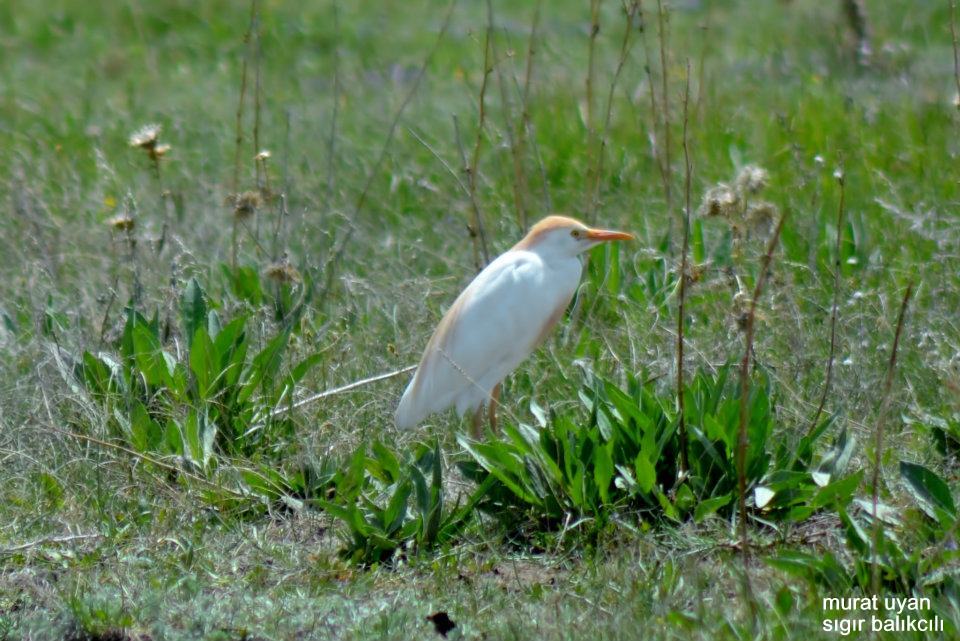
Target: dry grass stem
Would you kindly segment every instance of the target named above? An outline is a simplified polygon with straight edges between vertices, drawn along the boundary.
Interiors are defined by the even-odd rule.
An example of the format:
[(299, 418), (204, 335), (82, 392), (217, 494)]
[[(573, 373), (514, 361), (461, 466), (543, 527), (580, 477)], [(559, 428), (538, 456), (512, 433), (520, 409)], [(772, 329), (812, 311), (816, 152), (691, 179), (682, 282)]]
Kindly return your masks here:
[(950, 26), (954, 65), (954, 76), (957, 92), (954, 103), (955, 107), (960, 111), (960, 44), (958, 44), (958, 38), (956, 22), (956, 0), (950, 0)]
[[(466, 191), (471, 208), (471, 215), (466, 225), (473, 251), (473, 258), (475, 270), (479, 273), (489, 261), (485, 230), (475, 192), (472, 186), (467, 184)], [(458, 117), (453, 114), (453, 119), (455, 140), (463, 169), (467, 176), (468, 183), (472, 177), (462, 140)], [(458, 184), (463, 184), (458, 175), (457, 180)]]
[(414, 364), (389, 372), (369, 377), (318, 393), (312, 395), (293, 403), (283, 404), (279, 405), (272, 410), (269, 415), (271, 419), (288, 413), (293, 410), (326, 398), (338, 395), (373, 383), (393, 378), (415, 370), (418, 366)]
[(683, 103), (683, 147), (685, 166), (685, 204), (682, 224), (683, 234), (682, 239), (677, 330), (677, 382), (678, 432), (680, 452), (680, 467), (677, 480), (683, 480), (689, 468), (688, 457), (688, 443), (685, 418), (684, 382), (684, 351), (685, 305), (687, 281), (691, 203), (691, 181), (692, 169), (689, 148), (689, 138), (688, 133), (689, 117), (690, 65), (688, 59), (686, 67), (686, 79)]
[(736, 459), (738, 486), (738, 503), (740, 539), (740, 545), (743, 561), (743, 582), (744, 592), (752, 611), (755, 615), (757, 607), (750, 583), (749, 572), (750, 543), (747, 525), (746, 498), (746, 457), (748, 445), (747, 428), (749, 421), (750, 369), (753, 347), (757, 304), (764, 287), (787, 214), (785, 212), (779, 220), (767, 247), (753, 292), (745, 322), (745, 337), (744, 354), (740, 364), (739, 381), (740, 390), (739, 407), (739, 421), (736, 451)]
[(340, 21), (338, 0), (332, 1), (334, 39), (333, 50), (333, 81), (332, 112), (327, 144), (328, 173), (327, 178), (327, 199), (332, 199), (334, 193), (336, 177), (336, 144), (337, 122), (339, 114), (340, 88)]
[(588, 180), (592, 174), (590, 195), (587, 209), (589, 222), (595, 222), (600, 198), (600, 187), (602, 180), (606, 147), (613, 107), (614, 96), (617, 84), (630, 53), (632, 42), (631, 36), (634, 28), (634, 22), (640, 8), (639, 0), (633, 0), (625, 6), (626, 22), (620, 48), (617, 65), (609, 88), (602, 131), (596, 143), (594, 162), (588, 174)]
[(662, 127), (662, 118), (656, 93), (656, 84), (653, 77), (651, 61), (652, 57), (647, 39), (647, 24), (643, 13), (642, 0), (638, 3), (640, 7), (640, 31), (643, 44), (645, 60), (644, 69), (647, 81), (648, 95), (650, 102), (651, 123), (649, 136), (652, 154), (657, 166), (665, 196), (670, 192), (669, 178), (658, 138), (658, 132)]
[[(664, 7), (662, 0), (657, 0), (658, 18), (658, 36), (662, 86), (661, 92), (664, 144), (665, 194), (668, 214), (672, 212), (672, 180), (670, 119), (669, 80), (669, 70), (667, 58), (667, 11)], [(672, 221), (672, 215), (668, 218)]]
[(399, 122), (418, 89), (429, 65), (436, 53), (448, 30), (457, 0), (451, 0), (446, 11), (440, 30), (433, 45), (421, 64), (410, 88), (393, 117), (383, 144), (373, 166), (368, 174), (363, 187), (357, 199), (346, 231), (334, 245), (323, 267), (325, 278), (324, 287), (318, 295), (318, 300), (322, 301), (330, 291), (337, 266), (356, 229), (354, 222), (362, 210), (374, 181), (378, 175), (396, 132)]
[[(235, 145), (233, 178), (231, 188), (231, 199), (235, 204), (239, 193), (241, 160), (244, 136), (243, 131), (243, 117), (246, 97), (248, 78), (248, 64), (250, 53), (250, 44), (257, 18), (258, 0), (251, 0), (250, 9), (249, 25), (243, 37), (243, 53), (241, 69), (240, 87), (235, 122)], [(234, 215), (231, 231), (231, 267), (235, 269), (237, 265), (237, 260), (239, 236), (239, 219)]]
[(820, 400), (812, 421), (807, 431), (807, 435), (812, 434), (817, 426), (825, 406), (832, 380), (834, 360), (836, 347), (836, 330), (839, 302), (840, 288), (842, 233), (842, 228), (845, 206), (845, 177), (841, 169), (837, 174), (840, 193), (836, 224), (836, 235), (834, 269), (833, 290), (833, 297), (831, 309), (830, 334), (830, 345), (824, 384)]
[[(528, 227), (526, 207), (524, 200), (526, 189), (526, 177), (523, 167), (523, 160), (516, 142), (515, 127), (512, 118), (510, 102), (503, 70), (503, 62), (512, 57), (509, 49), (502, 60), (498, 58), (495, 38), (491, 37), (491, 54), (495, 62), (494, 66), (497, 76), (498, 86), (500, 93), (502, 114), (504, 119), (504, 130), (507, 140), (507, 144), (511, 155), (513, 172), (512, 181), (512, 188), (516, 222), (519, 228), (525, 232)], [(494, 24), (492, 0), (487, 0), (489, 27), (492, 30)]]
[(596, 43), (600, 30), (600, 11), (602, 0), (590, 0), (590, 29), (588, 51), (587, 76), (585, 82), (585, 123), (587, 131), (587, 141), (588, 149), (593, 153), (594, 145), (594, 139), (596, 134), (593, 114), (596, 48)]
[(884, 381), (875, 432), (873, 464), (871, 481), (872, 501), (872, 514), (873, 522), (871, 583), (874, 594), (879, 594), (880, 588), (879, 545), (882, 528), (882, 520), (878, 516), (878, 510), (883, 448), (884, 444), (884, 429), (889, 407), (891, 391), (895, 372), (898, 350), (904, 324), (906, 313), (913, 290), (913, 283), (909, 282), (901, 302), (895, 333)]
[(483, 265), (475, 259), (476, 266), (478, 271), (489, 262), (489, 256), (484, 228), (476, 194), (480, 154), (486, 122), (486, 93), (490, 75), (493, 69), (494, 61), (492, 55), (492, 7), (488, 2), (488, 23), (485, 31), (484, 42), (484, 49), (483, 72), (478, 100), (478, 119), (475, 139), (470, 162), (465, 168), (467, 172), (473, 218), (467, 228), (474, 243), (479, 242), (481, 251), (483, 255)]

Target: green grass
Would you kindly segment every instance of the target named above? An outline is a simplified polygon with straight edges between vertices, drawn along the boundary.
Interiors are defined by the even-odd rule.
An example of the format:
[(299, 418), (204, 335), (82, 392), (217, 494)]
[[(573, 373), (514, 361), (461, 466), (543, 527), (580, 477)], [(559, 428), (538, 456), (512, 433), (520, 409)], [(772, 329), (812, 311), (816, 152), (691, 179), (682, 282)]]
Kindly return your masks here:
[[(162, 347), (183, 364), (192, 338), (181, 326), (181, 294), (195, 277), (224, 323), (245, 315), (250, 357), (286, 328), (291, 331), (278, 376), (251, 393), (252, 402), (275, 397), (293, 365), (317, 354), (296, 394), (327, 389), (414, 363), (443, 311), (474, 272), (469, 199), (451, 173), (463, 169), (453, 118), (468, 158), (476, 142), (487, 11), (483, 3), (460, 2), (444, 29), (445, 3), (262, 3), (260, 148), (269, 149), (269, 184), (284, 200), (269, 199), (239, 232), (239, 263), (262, 282), (262, 295), (240, 292), (229, 283), (233, 191), (256, 190), (253, 133), (256, 60), (250, 59), (239, 184), (233, 184), (237, 104), (250, 10), (246, 2), (88, 2), (0, 3), (0, 383), (0, 639), (105, 638), (110, 629), (153, 639), (431, 638), (430, 613), (447, 610), (463, 639), (825, 638), (820, 597), (862, 594), (801, 577), (771, 559), (794, 553), (836, 557), (847, 571), (862, 561), (840, 508), (774, 527), (752, 520), (754, 614), (743, 594), (733, 518), (728, 510), (696, 523), (625, 510), (605, 524), (510, 530), (490, 516), (475, 522), (452, 542), (367, 568), (340, 558), (342, 524), (322, 510), (230, 492), (250, 487), (251, 471), (292, 475), (306, 465), (341, 465), (355, 449), (379, 439), (400, 456), (440, 439), (447, 506), (476, 487), (455, 465), (464, 458), (453, 414), (434, 417), (414, 433), (398, 433), (391, 419), (406, 377), (373, 383), (301, 408), (235, 450), (220, 444), (207, 468), (166, 453), (147, 459), (122, 449), (124, 408), (92, 395), (70, 372), (82, 352), (121, 354), (125, 305), (159, 321)], [(916, 288), (902, 336), (888, 419), (881, 500), (902, 519), (888, 528), (908, 558), (944, 564), (917, 585), (888, 584), (884, 590), (928, 596), (953, 635), (960, 625), (950, 517), (929, 507), (899, 472), (901, 459), (934, 470), (957, 495), (958, 453), (944, 433), (960, 437), (960, 223), (960, 115), (955, 108), (948, 3), (870, 2), (874, 54), (870, 67), (858, 66), (838, 2), (676, 2), (669, 7), (668, 72), (672, 210), (650, 140), (662, 151), (665, 135), (650, 107), (649, 80), (661, 91), (656, 4), (649, 1), (613, 94), (595, 223), (634, 231), (637, 242), (593, 254), (578, 298), (556, 334), (505, 383), (503, 414), (508, 421), (536, 424), (533, 403), (575, 425), (591, 419), (578, 395), (592, 371), (622, 387), (634, 376), (667, 400), (673, 391), (683, 169), (683, 89), (687, 59), (692, 69), (688, 125), (694, 210), (707, 190), (754, 163), (770, 173), (761, 197), (789, 215), (757, 316), (756, 362), (773, 388), (774, 446), (798, 443), (819, 404), (828, 354), (839, 166), (847, 185), (835, 372), (825, 411), (837, 418), (816, 449), (821, 458), (842, 428), (856, 440), (849, 469), (870, 478), (873, 435), (901, 297), (908, 282)], [(601, 4), (592, 110), (586, 106), (590, 2), (543, 2), (527, 108), (531, 126), (520, 162), (526, 180), (519, 196), (531, 221), (556, 210), (587, 219), (594, 163), (587, 113), (601, 132), (624, 32), (624, 13), (615, 1)], [(522, 235), (510, 139), (517, 134), (534, 2), (493, 2), (497, 67), (488, 78), (476, 194), (492, 255), (507, 249)], [(764, 248), (755, 230), (737, 247), (727, 220), (695, 217), (694, 256), (704, 269), (687, 294), (687, 372), (710, 374), (743, 356), (738, 279), (751, 292)], [(172, 145), (157, 179), (146, 153), (127, 144), (130, 134), (151, 121), (163, 125), (161, 141)], [(153, 399), (150, 411), (178, 421), (204, 403), (184, 390)], [(278, 285), (264, 274), (285, 256), (304, 282)], [(437, 48), (388, 145), (387, 132), (434, 44)], [(130, 238), (106, 223), (123, 212), (137, 221)]]

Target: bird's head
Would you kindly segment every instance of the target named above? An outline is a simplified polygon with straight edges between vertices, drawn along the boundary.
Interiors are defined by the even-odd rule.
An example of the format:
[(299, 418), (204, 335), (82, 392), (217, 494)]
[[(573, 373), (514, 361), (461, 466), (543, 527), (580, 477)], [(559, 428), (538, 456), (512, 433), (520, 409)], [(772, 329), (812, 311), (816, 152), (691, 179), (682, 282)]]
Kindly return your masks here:
[(534, 225), (523, 239), (513, 249), (524, 249), (546, 255), (566, 258), (576, 256), (605, 241), (634, 239), (633, 235), (625, 232), (591, 228), (573, 218), (554, 215), (545, 218)]

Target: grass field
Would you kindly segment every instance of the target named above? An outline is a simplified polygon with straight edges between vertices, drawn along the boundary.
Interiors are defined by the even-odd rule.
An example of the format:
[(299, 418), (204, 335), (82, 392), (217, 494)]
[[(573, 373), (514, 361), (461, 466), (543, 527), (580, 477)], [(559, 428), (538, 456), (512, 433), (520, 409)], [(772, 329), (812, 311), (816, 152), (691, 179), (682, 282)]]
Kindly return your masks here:
[[(928, 598), (900, 615), (943, 622), (943, 632), (879, 632), (884, 639), (956, 638), (960, 631), (960, 572), (956, 541), (960, 437), (960, 87), (949, 2), (866, 2), (870, 53), (864, 56), (841, 3), (813, 1), (607, 2), (239, 2), (235, 1), (0, 2), (0, 639), (439, 639), (426, 616), (445, 611), (456, 624), (449, 639), (834, 639), (824, 620), (893, 619), (896, 613), (825, 610), (824, 597)], [(504, 433), (473, 444), (452, 411), (405, 433), (393, 427), (393, 413), (409, 373), (367, 383), (291, 410), (297, 399), (415, 364), (437, 320), (485, 259), (510, 248), (533, 222), (554, 211), (636, 234), (634, 243), (592, 251), (580, 290), (556, 333), (504, 383)], [(677, 320), (684, 299), (686, 410), (692, 473), (678, 484)], [(749, 434), (745, 459), (748, 554), (741, 555), (738, 429)], [(691, 215), (688, 281), (680, 288), (685, 202)], [(750, 376), (738, 378), (749, 324), (754, 327)], [(769, 279), (754, 296), (771, 239)]]

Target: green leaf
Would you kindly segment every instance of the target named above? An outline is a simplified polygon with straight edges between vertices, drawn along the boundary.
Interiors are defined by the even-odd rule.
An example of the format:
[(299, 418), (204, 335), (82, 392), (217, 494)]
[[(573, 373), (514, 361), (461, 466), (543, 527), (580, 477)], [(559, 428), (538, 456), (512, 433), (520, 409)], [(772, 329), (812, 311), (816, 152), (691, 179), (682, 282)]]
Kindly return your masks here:
[(385, 533), (391, 534), (397, 531), (401, 526), (407, 514), (408, 500), (413, 488), (409, 479), (404, 479), (395, 486), (394, 492), (382, 516)]
[(163, 430), (159, 424), (151, 418), (143, 404), (138, 400), (134, 400), (130, 415), (130, 442), (135, 450), (146, 453), (156, 451), (163, 437)]
[(649, 460), (645, 452), (641, 451), (637, 456), (634, 462), (634, 467), (637, 483), (642, 493), (649, 494), (654, 487), (656, 480), (656, 471), (653, 465)]
[(494, 444), (473, 443), (462, 436), (457, 436), (458, 442), (482, 467), (499, 480), (520, 499), (533, 505), (543, 505), (542, 498), (527, 490), (521, 481), (527, 476), (522, 462), (509, 452), (503, 444)]
[(694, 512), (694, 522), (700, 523), (720, 509), (730, 503), (732, 496), (730, 493), (724, 495), (703, 500), (698, 503)]
[(245, 329), (246, 318), (238, 317), (220, 329), (214, 340), (214, 348), (219, 364), (219, 375), (221, 379), (218, 384), (218, 389), (234, 386), (239, 381), (246, 358), (247, 344)]
[(259, 386), (269, 396), (268, 387), (275, 378), (282, 363), (284, 352), (286, 348), (290, 333), (289, 331), (283, 331), (271, 340), (259, 353), (255, 355), (248, 369), (246, 379), (238, 396), (240, 402), (246, 401)]
[(900, 460), (900, 471), (901, 475), (907, 483), (907, 487), (921, 509), (929, 516), (943, 525), (950, 525), (957, 519), (957, 512), (955, 504), (948, 485), (936, 474), (924, 466)]
[(371, 475), (380, 480), (387, 483), (395, 483), (400, 479), (401, 473), (400, 463), (395, 454), (381, 442), (377, 439), (371, 447), (374, 457), (367, 462), (367, 468)]
[(208, 399), (208, 395), (219, 371), (215, 356), (215, 347), (206, 330), (201, 326), (196, 332), (191, 344), (189, 359), (190, 367), (196, 383), (198, 400), (204, 401)]
[(207, 306), (204, 293), (196, 278), (191, 278), (186, 287), (181, 297), (181, 318), (184, 334), (188, 342), (188, 349), (192, 344), (193, 338), (198, 329), (206, 325), (207, 317)]
[(810, 506), (816, 508), (826, 507), (835, 503), (845, 506), (849, 503), (860, 484), (863, 474), (863, 469), (857, 472), (820, 488), (810, 502)]
[(136, 364), (146, 383), (155, 388), (171, 386), (171, 379), (175, 360), (170, 355), (163, 351), (158, 338), (151, 328), (143, 324), (136, 324), (132, 330), (133, 353)]
[(242, 266), (233, 269), (228, 265), (222, 264), (221, 269), (230, 284), (232, 291), (237, 298), (244, 300), (255, 306), (259, 306), (263, 299), (263, 292), (259, 274), (255, 268)]
[(594, 449), (593, 463), (594, 467), (594, 481), (597, 487), (600, 499), (603, 504), (610, 504), (609, 488), (614, 475), (614, 464), (609, 450), (607, 446), (601, 445)]
[(854, 452), (856, 444), (856, 440), (853, 436), (848, 436), (845, 426), (838, 435), (833, 446), (825, 455), (817, 467), (818, 472), (830, 474), (832, 478), (841, 475), (842, 475), (848, 464)]

